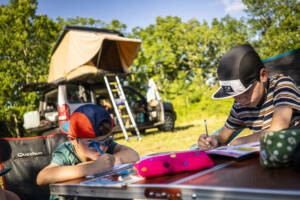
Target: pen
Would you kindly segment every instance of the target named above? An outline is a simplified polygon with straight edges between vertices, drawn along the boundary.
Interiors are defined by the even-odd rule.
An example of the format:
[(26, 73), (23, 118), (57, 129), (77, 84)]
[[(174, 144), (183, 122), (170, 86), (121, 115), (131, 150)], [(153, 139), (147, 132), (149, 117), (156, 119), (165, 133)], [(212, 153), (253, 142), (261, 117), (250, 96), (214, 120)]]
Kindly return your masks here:
[(206, 137), (208, 137), (208, 132), (207, 127), (206, 120), (204, 120), (205, 129), (206, 133)]
[(93, 141), (91, 141), (95, 148), (99, 151), (100, 155), (105, 154), (103, 152), (99, 147), (96, 142), (92, 140)]

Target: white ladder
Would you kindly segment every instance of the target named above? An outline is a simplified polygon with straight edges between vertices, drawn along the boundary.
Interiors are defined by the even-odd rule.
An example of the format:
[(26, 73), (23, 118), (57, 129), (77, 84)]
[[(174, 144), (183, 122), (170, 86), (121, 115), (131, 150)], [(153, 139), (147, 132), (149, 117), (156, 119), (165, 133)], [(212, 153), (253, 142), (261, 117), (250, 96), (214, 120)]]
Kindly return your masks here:
[[(120, 83), (119, 77), (116, 75), (105, 75), (104, 78), (105, 83), (112, 103), (115, 113), (117, 117), (118, 121), (126, 140), (130, 139), (129, 138), (127, 132), (127, 128), (134, 128), (136, 133), (136, 138), (137, 136), (140, 141), (141, 137), (135, 121), (133, 117), (132, 113), (127, 101), (121, 84)], [(124, 122), (125, 118), (128, 123), (128, 117), (129, 119), (130, 125), (126, 127), (126, 123), (125, 125)], [(117, 105), (116, 99), (117, 100), (121, 102), (117, 102), (121, 105)], [(125, 103), (123, 104), (125, 105), (121, 104), (121, 103)]]

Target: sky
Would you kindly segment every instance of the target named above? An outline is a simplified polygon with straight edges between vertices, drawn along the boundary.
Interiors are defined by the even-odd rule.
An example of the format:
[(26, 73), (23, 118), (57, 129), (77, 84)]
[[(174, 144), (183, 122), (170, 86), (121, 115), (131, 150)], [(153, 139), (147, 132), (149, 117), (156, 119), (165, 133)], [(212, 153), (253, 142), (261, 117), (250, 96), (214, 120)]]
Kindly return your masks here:
[[(67, 18), (79, 16), (89, 18), (98, 19), (108, 24), (114, 19), (118, 20), (122, 23), (126, 24), (128, 31), (137, 26), (144, 28), (151, 24), (155, 24), (155, 18), (158, 16), (164, 17), (169, 16), (177, 16), (181, 18), (184, 23), (193, 18), (194, 18), (201, 22), (205, 20), (210, 23), (213, 18), (221, 18), (228, 14), (233, 17), (238, 18), (242, 16), (247, 16), (243, 10), (245, 7), (240, 0), (38, 0), (38, 5), (37, 14), (44, 14), (54, 20), (58, 17)], [(0, 0), (0, 4), (7, 4), (10, 0)]]

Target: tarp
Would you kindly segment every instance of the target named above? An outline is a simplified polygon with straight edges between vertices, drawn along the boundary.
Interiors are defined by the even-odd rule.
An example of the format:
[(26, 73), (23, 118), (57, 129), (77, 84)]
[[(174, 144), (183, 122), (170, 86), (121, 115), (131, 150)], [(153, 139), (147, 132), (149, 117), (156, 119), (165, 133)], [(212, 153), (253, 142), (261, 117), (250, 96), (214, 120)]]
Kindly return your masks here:
[(51, 58), (48, 80), (49, 83), (57, 83), (63, 81), (67, 81), (79, 79), (88, 75), (96, 75), (104, 71), (114, 73), (131, 73), (129, 68), (137, 54), (140, 47), (141, 41), (137, 39), (126, 38), (115, 34), (97, 31), (98, 29), (70, 29), (64, 31), (56, 46)]
[(275, 74), (283, 74), (292, 77), (299, 86), (300, 84), (300, 47), (296, 49), (292, 50), (263, 60), (263, 62), (270, 76), (271, 76)]

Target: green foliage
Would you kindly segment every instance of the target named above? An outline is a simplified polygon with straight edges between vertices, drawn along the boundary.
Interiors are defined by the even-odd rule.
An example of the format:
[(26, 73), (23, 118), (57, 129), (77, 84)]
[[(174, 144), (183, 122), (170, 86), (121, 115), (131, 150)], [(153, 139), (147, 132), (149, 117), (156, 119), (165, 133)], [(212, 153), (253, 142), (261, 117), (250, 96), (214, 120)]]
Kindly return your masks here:
[[(205, 21), (202, 25), (195, 18), (187, 22), (182, 22), (180, 18), (167, 16), (167, 18), (157, 17), (155, 25), (151, 25), (144, 29), (138, 27), (133, 30), (132, 37), (140, 38), (143, 42), (142, 49), (134, 63), (133, 69), (134, 74), (131, 78), (131, 84), (138, 86), (150, 77), (154, 77), (156, 80), (160, 89), (165, 90), (165, 85), (170, 85), (174, 81), (185, 81), (192, 82), (195, 78), (195, 73), (202, 78), (215, 77), (215, 73), (217, 66), (219, 60), (225, 51), (233, 46), (249, 41), (247, 28), (243, 20), (237, 20), (228, 16), (224, 17), (221, 21), (215, 19), (210, 27)], [(184, 73), (185, 77), (181, 78)], [(199, 69), (202, 72), (198, 73)]]
[(21, 136), (22, 132), (22, 114), (26, 111), (34, 107), (33, 103), (36, 100), (37, 96), (32, 93), (28, 94), (20, 91), (21, 88), (28, 83), (35, 82), (45, 81), (48, 71), (48, 66), (49, 60), (48, 56), (52, 42), (57, 38), (57, 24), (52, 21), (43, 15), (37, 15), (35, 14), (37, 3), (35, 0), (13, 0), (6, 6), (0, 6), (0, 46), (0, 64), (1, 68), (0, 75), (1, 88), (0, 99), (0, 103), (2, 106), (0, 112), (1, 130), (4, 126), (12, 136)]
[(300, 2), (296, 0), (267, 0), (263, 1), (249, 0), (242, 0), (247, 7), (248, 19), (234, 19), (228, 15), (219, 20), (215, 18), (210, 25), (206, 21), (200, 22), (195, 19), (184, 22), (178, 17), (157, 17), (155, 23), (145, 28), (136, 27), (130, 32), (126, 32), (126, 25), (115, 19), (108, 23), (104, 22), (99, 19), (77, 17), (65, 19), (58, 17), (55, 22), (44, 15), (36, 15), (37, 0), (10, 0), (9, 4), (0, 6), (0, 97), (0, 127), (2, 131), (0, 136), (21, 136), (25, 133), (22, 127), (22, 116), (24, 112), (34, 109), (39, 96), (35, 93), (22, 92), (20, 88), (29, 83), (47, 81), (51, 51), (60, 33), (65, 25), (85, 26), (118, 30), (128, 37), (142, 39), (141, 49), (132, 67), (133, 74), (127, 77), (129, 84), (144, 91), (146, 83), (149, 78), (154, 78), (164, 99), (173, 103), (177, 112), (179, 121), (189, 120), (193, 118), (199, 118), (203, 116), (224, 115), (229, 111), (232, 100), (214, 101), (209, 98), (216, 89), (216, 70), (220, 59), (227, 50), (234, 46), (245, 43), (251, 43), (256, 49), (263, 59), (290, 50), (300, 47), (299, 22), (300, 16)]
[(172, 103), (177, 113), (178, 123), (197, 120), (209, 117), (222, 117), (227, 116), (233, 103), (233, 99), (217, 100), (213, 100), (211, 97), (214, 92), (218, 89), (218, 86), (209, 86), (205, 84), (203, 79), (197, 78), (198, 79), (190, 83), (186, 83), (183, 88), (180, 81), (175, 81), (177, 82), (171, 84), (167, 90), (169, 91), (167, 94), (163, 93), (163, 99), (169, 99)]
[(37, 106), (36, 102), (39, 98), (38, 94), (31, 92), (22, 92), (22, 88), (29, 83), (46, 82), (49, 68), (51, 51), (61, 31), (65, 25), (92, 26), (97, 27), (115, 29), (122, 31), (126, 31), (126, 25), (121, 23), (117, 20), (113, 20), (110, 24), (106, 24), (102, 21), (89, 18), (83, 18), (79, 17), (66, 19), (58, 18), (56, 22), (43, 15), (36, 15), (37, 0), (11, 0), (8, 5), (4, 5), (0, 6), (0, 46), (0, 80), (1, 84), (0, 89), (0, 105), (3, 105), (0, 109), (0, 125), (1, 131), (0, 136), (10, 136), (19, 137), (24, 135), (22, 116), (27, 111), (34, 110)]
[(82, 26), (87, 27), (102, 28), (114, 30), (117, 30), (124, 33), (126, 30), (127, 26), (124, 24), (123, 24), (117, 20), (116, 19), (112, 20), (110, 24), (108, 24), (98, 19), (86, 18), (79, 17), (77, 16), (78, 17), (64, 19), (60, 17), (57, 17), (56, 20), (59, 25), (61, 30), (66, 26)]
[(243, 2), (247, 7), (246, 11), (249, 17), (248, 22), (251, 28), (252, 32), (257, 39), (254, 40), (254, 44), (263, 59), (300, 47), (300, 33), (299, 29), (300, 25), (300, 1), (296, 0), (266, 0), (262, 1), (250, 0), (243, 0)]

